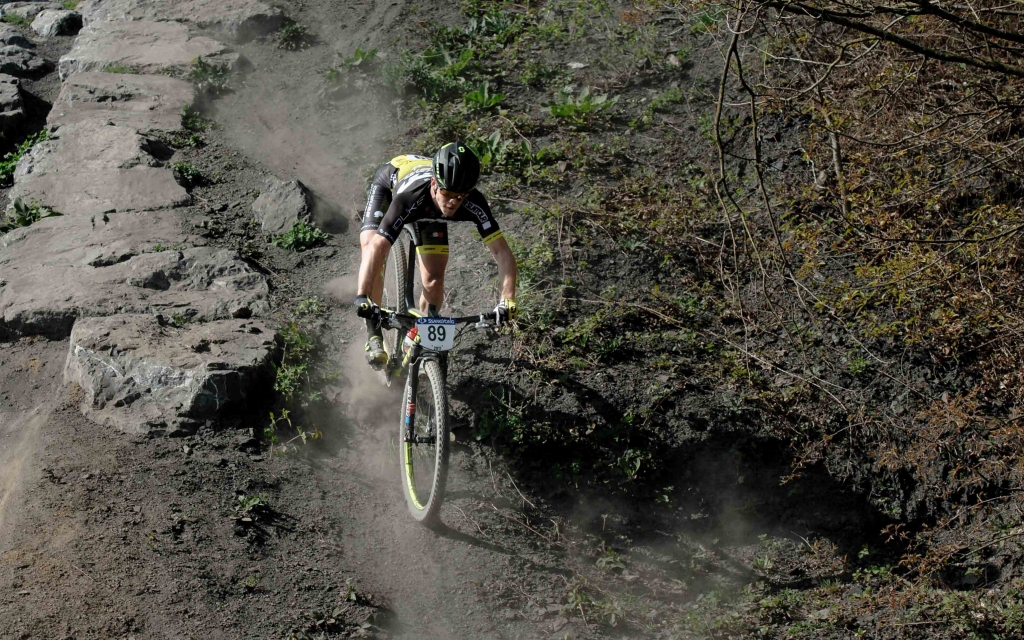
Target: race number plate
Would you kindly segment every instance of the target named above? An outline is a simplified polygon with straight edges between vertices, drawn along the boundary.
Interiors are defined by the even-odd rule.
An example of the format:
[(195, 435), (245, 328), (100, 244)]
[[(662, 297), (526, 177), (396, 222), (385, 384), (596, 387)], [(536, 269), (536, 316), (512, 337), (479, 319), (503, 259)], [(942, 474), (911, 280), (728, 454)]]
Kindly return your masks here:
[(434, 351), (446, 351), (452, 349), (456, 324), (454, 318), (438, 318), (423, 318), (417, 319), (416, 324), (421, 344), (423, 348)]

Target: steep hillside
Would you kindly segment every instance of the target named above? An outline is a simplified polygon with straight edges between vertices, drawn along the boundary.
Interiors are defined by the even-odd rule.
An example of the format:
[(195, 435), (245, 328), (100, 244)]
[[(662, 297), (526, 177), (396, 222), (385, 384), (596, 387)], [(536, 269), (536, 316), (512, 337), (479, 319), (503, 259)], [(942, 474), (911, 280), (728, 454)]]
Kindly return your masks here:
[[(4, 18), (23, 67), (17, 128), (5, 133), (8, 211), (0, 254), (0, 638), (538, 638), (1012, 638), (1024, 634), (1021, 559), (1020, 303), (1019, 15), (1002, 5), (645, 1), (621, 5), (598, 0), (436, 3), (90, 0), (61, 7), (7, 7), (13, 12), (75, 9), (85, 18), (81, 35), (42, 35), (26, 17)], [(438, 529), (420, 528), (405, 513), (395, 451), (400, 393), (383, 387), (361, 361), (362, 325), (351, 310), (358, 264), (358, 216), (373, 169), (397, 153), (428, 153), (455, 138), (468, 141), (485, 163), (481, 184), (519, 261), (521, 318), (502, 333), (466, 332), (453, 353), (449, 374), (456, 431), (449, 493)], [(490, 309), (497, 300), (496, 268), (470, 225), (454, 225), (445, 313)]]

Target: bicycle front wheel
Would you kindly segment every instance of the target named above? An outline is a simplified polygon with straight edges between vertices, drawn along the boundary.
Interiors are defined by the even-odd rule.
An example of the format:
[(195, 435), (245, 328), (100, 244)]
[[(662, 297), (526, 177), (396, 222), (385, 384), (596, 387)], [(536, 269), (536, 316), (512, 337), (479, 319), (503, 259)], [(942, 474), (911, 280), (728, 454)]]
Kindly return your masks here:
[[(399, 313), (408, 313), (405, 294), (407, 279), (408, 257), (407, 241), (403, 235), (394, 243), (389, 253), (384, 273), (384, 287), (381, 300), (381, 307), (392, 309)], [(404, 333), (397, 329), (383, 330), (383, 346), (389, 357), (389, 367), (393, 365), (396, 359), (400, 360), (402, 356), (401, 350)]]
[(411, 399), (412, 375), (407, 378), (403, 418), (400, 428), (402, 486), (407, 505), (413, 518), (427, 526), (436, 525), (444, 496), (448, 469), (449, 443), (448, 405), (443, 373), (438, 362), (434, 360), (424, 360), (419, 367), (417, 389), (415, 399)]

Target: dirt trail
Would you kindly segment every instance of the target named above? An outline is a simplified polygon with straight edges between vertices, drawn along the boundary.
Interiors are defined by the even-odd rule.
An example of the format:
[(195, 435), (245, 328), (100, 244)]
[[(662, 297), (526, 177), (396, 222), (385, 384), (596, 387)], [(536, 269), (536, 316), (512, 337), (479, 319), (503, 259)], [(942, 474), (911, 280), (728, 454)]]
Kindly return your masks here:
[(52, 345), (42, 343), (27, 349), (6, 354), (4, 366), (10, 370), (9, 378), (17, 376), (18, 384), (4, 386), (5, 395), (0, 416), (0, 550), (18, 524), (26, 484), (30, 484), (40, 472), (37, 460), (45, 425), (51, 418), (55, 403), (53, 399), (60, 390), (60, 381), (55, 371), (62, 353)]
[[(385, 136), (396, 126), (381, 117), (385, 110), (371, 96), (351, 95), (326, 112), (317, 96), (324, 71), (358, 46), (380, 46), (394, 34), (387, 26), (404, 12), (406, 4), (379, 0), (368, 3), (309, 2), (290, 10), (291, 16), (317, 33), (319, 44), (307, 50), (284, 54), (258, 42), (243, 49), (256, 68), (240, 89), (212, 105), (228, 144), (285, 178), (298, 178), (342, 212), (349, 223), (336, 261), (320, 272), (282, 284), (298, 296), (328, 293), (340, 303), (334, 334), (348, 345), (338, 355), (343, 378), (335, 416), (329, 417), (324, 449), (314, 462), (316, 482), (339, 519), (344, 562), (375, 593), (382, 594), (395, 615), (388, 629), (394, 637), (429, 638), (536, 637), (549, 634), (495, 606), (493, 587), (506, 573), (539, 572), (544, 582), (562, 584), (563, 569), (550, 565), (554, 557), (532, 549), (526, 557), (518, 549), (537, 545), (509, 529), (500, 545), (483, 539), (466, 511), (494, 497), (494, 471), (465, 451), (456, 451), (444, 519), (451, 526), (435, 533), (416, 524), (408, 517), (399, 486), (393, 441), (400, 401), (397, 390), (384, 390), (361, 359), (362, 327), (348, 312), (347, 301), (354, 297), (354, 274), (358, 267), (358, 227), (351, 223), (352, 213), (362, 208), (367, 169), (400, 152)], [(477, 253), (474, 257), (454, 259), (448, 281), (462, 307), (493, 304), (491, 291), (480, 290), (478, 274), (492, 270), (489, 257), (468, 236), (468, 230), (453, 230), (453, 259), (461, 250)]]

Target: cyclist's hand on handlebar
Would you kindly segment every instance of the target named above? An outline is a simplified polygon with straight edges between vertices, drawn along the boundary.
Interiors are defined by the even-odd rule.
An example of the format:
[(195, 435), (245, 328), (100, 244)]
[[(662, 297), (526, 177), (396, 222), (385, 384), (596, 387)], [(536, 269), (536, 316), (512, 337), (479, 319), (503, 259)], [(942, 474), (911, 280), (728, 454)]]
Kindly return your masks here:
[(502, 299), (495, 308), (494, 310), (496, 322), (499, 326), (502, 324), (516, 319), (517, 315), (517, 305), (513, 299)]
[(380, 320), (380, 307), (365, 295), (361, 295), (356, 298), (354, 302), (358, 316), (364, 318)]

